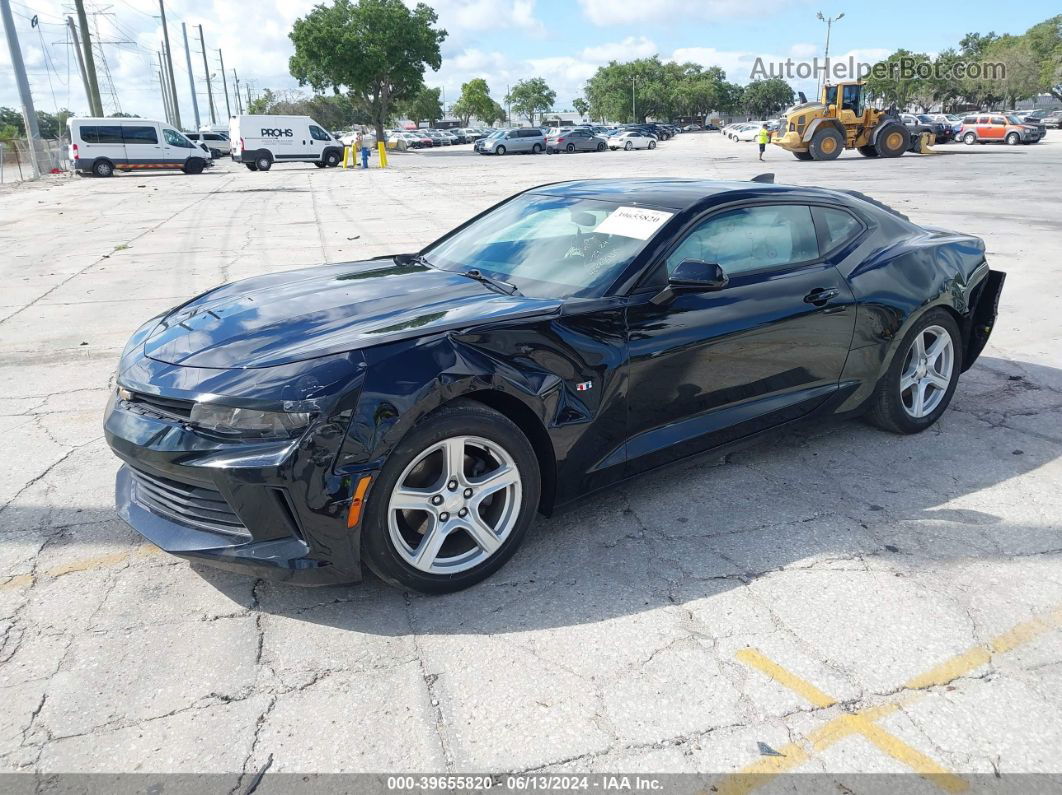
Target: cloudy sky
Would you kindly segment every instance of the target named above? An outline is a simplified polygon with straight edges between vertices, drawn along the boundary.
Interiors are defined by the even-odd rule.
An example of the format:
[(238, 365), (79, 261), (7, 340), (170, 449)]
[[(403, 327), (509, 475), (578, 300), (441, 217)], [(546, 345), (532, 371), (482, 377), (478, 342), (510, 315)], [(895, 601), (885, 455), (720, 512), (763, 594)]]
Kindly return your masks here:
[[(815, 0), (437, 0), (431, 2), (449, 35), (443, 46), (443, 69), (426, 75), (428, 85), (443, 87), (447, 105), (456, 100), (462, 81), (483, 76), (500, 102), (509, 84), (530, 76), (543, 76), (558, 94), (557, 110), (567, 109), (599, 64), (655, 54), (665, 58), (722, 66), (730, 79), (745, 83), (757, 56), (775, 60), (821, 56), (826, 26), (815, 18), (820, 9), (828, 16), (848, 11), (832, 30), (831, 56), (850, 54), (870, 62), (900, 47), (932, 53), (953, 45), (968, 31), (1020, 32), (1057, 12), (1057, 1), (1031, 0), (1014, 6), (994, 0), (925, 4), (840, 3), (823, 7)], [(203, 24), (210, 70), (219, 75), (217, 48), (222, 50), (230, 79), (233, 67), (252, 89), (296, 87), (287, 70), (290, 23), (313, 8), (312, 0), (261, 0), (247, 4), (230, 0), (169, 0), (166, 8), (184, 126), (191, 126), (191, 99), (180, 23), (187, 23), (201, 111), (206, 116), (206, 87), (196, 25)], [(98, 25), (110, 81), (98, 63), (105, 111), (121, 110), (147, 117), (162, 118), (156, 55), (162, 37), (157, 0), (85, 0), (94, 25)], [(63, 21), (73, 4), (62, 0), (10, 0), (37, 109), (53, 112), (58, 106), (86, 112), (87, 105)], [(0, 45), (0, 105), (19, 107), (6, 46)], [(219, 76), (215, 83), (215, 106), (224, 118), (224, 100)]]

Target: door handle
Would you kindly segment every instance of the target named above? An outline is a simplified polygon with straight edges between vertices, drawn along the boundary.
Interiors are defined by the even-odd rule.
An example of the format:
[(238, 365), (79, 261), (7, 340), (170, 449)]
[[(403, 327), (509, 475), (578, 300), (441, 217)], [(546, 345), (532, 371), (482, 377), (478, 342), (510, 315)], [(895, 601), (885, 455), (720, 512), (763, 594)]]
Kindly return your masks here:
[(818, 306), (823, 306), (830, 300), (834, 298), (840, 293), (836, 288), (815, 288), (804, 297), (804, 302)]

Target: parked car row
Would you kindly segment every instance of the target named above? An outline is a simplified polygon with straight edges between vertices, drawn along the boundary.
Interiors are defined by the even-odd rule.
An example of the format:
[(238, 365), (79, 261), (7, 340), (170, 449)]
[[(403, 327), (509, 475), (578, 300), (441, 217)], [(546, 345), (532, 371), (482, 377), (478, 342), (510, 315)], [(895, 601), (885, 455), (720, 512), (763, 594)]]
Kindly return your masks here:
[(548, 154), (593, 151), (645, 149), (655, 149), (659, 141), (667, 140), (680, 132), (679, 128), (673, 125), (653, 122), (610, 127), (602, 125), (583, 125), (568, 127), (554, 127), (544, 131), (537, 127), (496, 130), (475, 143), (474, 151), (484, 155), (491, 154), (527, 153), (536, 154), (544, 152)]

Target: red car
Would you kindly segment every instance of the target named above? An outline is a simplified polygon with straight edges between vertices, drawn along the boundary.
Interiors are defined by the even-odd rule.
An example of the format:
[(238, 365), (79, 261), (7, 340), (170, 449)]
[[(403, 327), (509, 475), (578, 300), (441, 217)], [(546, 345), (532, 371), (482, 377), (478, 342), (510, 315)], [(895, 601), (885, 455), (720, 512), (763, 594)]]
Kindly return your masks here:
[(1011, 145), (1036, 143), (1042, 138), (1042, 132), (1038, 126), (1023, 124), (1017, 117), (992, 113), (965, 117), (957, 138), (967, 144), (997, 142)]

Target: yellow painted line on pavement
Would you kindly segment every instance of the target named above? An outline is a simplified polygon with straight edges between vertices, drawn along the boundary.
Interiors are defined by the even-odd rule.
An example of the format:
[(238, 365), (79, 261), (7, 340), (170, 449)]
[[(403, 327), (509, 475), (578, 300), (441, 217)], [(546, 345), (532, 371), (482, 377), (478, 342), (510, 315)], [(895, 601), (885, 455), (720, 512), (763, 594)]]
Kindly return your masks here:
[(739, 650), (736, 654), (738, 660), (761, 671), (784, 686), (800, 695), (816, 707), (829, 707), (836, 703), (836, 700), (805, 680), (791, 673), (781, 666), (771, 660), (758, 650), (750, 647)]
[[(46, 570), (43, 575), (52, 578), (56, 578), (69, 574), (118, 565), (127, 561), (135, 559), (154, 556), (162, 554), (162, 550), (152, 544), (143, 544), (129, 550), (78, 559)], [(0, 590), (13, 590), (31, 586), (34, 580), (34, 576), (29, 574), (22, 574), (10, 578), (0, 583)]]
[[(937, 762), (880, 727), (876, 721), (923, 697), (925, 693), (909, 693), (891, 702), (835, 717), (808, 735), (806, 743), (792, 742), (778, 749), (779, 756), (764, 756), (720, 781), (715, 790), (722, 795), (743, 795), (761, 786), (777, 775), (800, 767), (814, 755), (851, 736), (862, 736), (884, 753), (906, 765), (928, 781), (949, 792), (962, 792), (969, 786), (967, 781), (942, 767)], [(1062, 627), (1062, 606), (1045, 614), (1019, 624), (982, 645), (975, 646), (908, 680), (903, 687), (908, 690), (923, 691), (927, 688), (946, 684), (990, 662), (993, 655), (1009, 652), (1051, 630)], [(827, 707), (838, 703), (835, 699), (767, 657), (755, 648), (744, 648), (735, 653), (738, 660), (758, 670), (818, 707)]]

